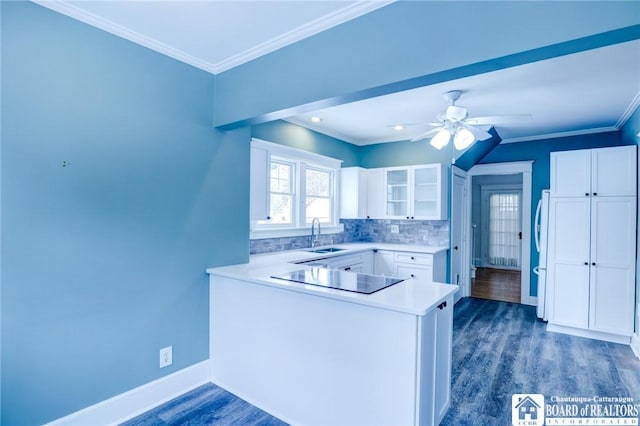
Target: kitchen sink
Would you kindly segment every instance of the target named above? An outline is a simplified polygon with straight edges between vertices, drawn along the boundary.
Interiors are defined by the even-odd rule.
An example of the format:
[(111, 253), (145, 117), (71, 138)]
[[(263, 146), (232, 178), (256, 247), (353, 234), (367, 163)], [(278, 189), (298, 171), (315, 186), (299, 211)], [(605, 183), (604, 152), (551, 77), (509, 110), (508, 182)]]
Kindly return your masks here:
[(327, 248), (313, 249), (308, 251), (315, 253), (331, 253), (346, 250), (342, 248), (333, 247), (329, 247)]

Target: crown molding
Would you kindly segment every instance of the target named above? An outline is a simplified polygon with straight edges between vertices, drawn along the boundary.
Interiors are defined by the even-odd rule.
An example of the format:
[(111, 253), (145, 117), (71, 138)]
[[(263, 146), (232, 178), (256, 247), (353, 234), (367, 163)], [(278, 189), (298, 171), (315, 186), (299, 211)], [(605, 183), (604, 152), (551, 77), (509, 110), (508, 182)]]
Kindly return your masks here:
[(523, 142), (542, 140), (548, 139), (568, 137), (589, 134), (601, 133), (614, 131), (618, 131), (620, 129), (612, 125), (607, 127), (603, 127), (579, 130), (575, 131), (560, 132), (554, 133), (534, 135), (530, 136), (515, 138), (506, 138), (501, 141), (501, 144), (505, 144)]
[(208, 72), (213, 73), (214, 67), (209, 63), (194, 56), (129, 29), (125, 27), (80, 8), (63, 0), (31, 0), (32, 2), (82, 22), (100, 29), (160, 53)]
[(281, 48), (385, 6), (396, 0), (362, 0), (317, 19), (238, 54), (217, 63), (211, 63), (118, 24), (87, 11), (64, 0), (31, 0), (32, 2), (138, 44), (155, 51), (213, 74), (217, 74), (235, 67)]
[(633, 114), (640, 106), (640, 92), (638, 92), (631, 102), (630, 104), (615, 125), (618, 130), (622, 128)]
[(265, 42), (213, 65), (214, 73), (219, 73), (240, 65), (311, 36), (368, 13), (383, 7), (396, 1), (397, 0), (360, 0), (351, 5), (345, 7), (315, 20), (309, 22), (297, 28)]

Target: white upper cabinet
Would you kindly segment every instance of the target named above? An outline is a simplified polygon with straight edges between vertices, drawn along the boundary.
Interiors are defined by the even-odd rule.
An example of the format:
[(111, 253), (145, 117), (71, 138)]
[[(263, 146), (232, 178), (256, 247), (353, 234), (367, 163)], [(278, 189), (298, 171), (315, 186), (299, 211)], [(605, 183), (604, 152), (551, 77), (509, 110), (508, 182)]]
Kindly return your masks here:
[(447, 219), (447, 206), (446, 197), (443, 197), (443, 192), (446, 196), (446, 188), (442, 186), (446, 184), (442, 181), (446, 181), (446, 176), (442, 171), (443, 169), (440, 163), (426, 166), (417, 166), (413, 168), (413, 211), (412, 216), (417, 218), (440, 219)]
[(632, 146), (624, 146), (612, 148), (591, 149), (592, 178), (591, 183), (591, 191), (593, 196), (636, 196), (636, 145)]
[(578, 150), (574, 151), (552, 152), (551, 157), (551, 191), (550, 195), (553, 197), (575, 197), (589, 195), (591, 191), (591, 155), (590, 150)]
[(623, 146), (617, 147), (570, 151), (556, 152), (551, 152), (551, 197), (613, 196), (636, 196), (636, 146)]
[(386, 217), (393, 218), (409, 218), (409, 169), (405, 168), (391, 168), (385, 170), (385, 197)]
[(445, 167), (440, 164), (429, 164), (417, 166), (365, 169), (358, 167), (342, 168), (341, 173), (341, 217), (346, 219), (361, 218), (384, 219), (404, 219), (447, 220), (447, 187), (448, 181)]
[(384, 174), (382, 169), (369, 169), (367, 172), (367, 218), (378, 219), (385, 217), (384, 202)]
[(367, 197), (368, 193), (367, 170), (359, 167), (349, 167), (347, 168), (342, 168), (340, 172), (340, 183), (341, 187), (340, 194), (340, 217), (347, 219), (367, 218)]
[(384, 175), (384, 201), (386, 218), (405, 219), (447, 220), (447, 200), (446, 196), (447, 178), (445, 171), (441, 164), (430, 164), (421, 166), (414, 166), (399, 168), (386, 168)]

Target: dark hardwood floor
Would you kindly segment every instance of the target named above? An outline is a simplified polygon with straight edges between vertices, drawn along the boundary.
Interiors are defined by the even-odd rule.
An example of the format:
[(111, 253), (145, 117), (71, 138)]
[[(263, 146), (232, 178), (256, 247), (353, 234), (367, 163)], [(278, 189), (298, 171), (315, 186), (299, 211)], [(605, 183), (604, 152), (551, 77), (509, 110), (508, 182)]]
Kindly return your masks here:
[(476, 271), (476, 277), (472, 279), (471, 296), (478, 298), (516, 303), (520, 303), (521, 273), (519, 270), (510, 270), (482, 267), (478, 267)]

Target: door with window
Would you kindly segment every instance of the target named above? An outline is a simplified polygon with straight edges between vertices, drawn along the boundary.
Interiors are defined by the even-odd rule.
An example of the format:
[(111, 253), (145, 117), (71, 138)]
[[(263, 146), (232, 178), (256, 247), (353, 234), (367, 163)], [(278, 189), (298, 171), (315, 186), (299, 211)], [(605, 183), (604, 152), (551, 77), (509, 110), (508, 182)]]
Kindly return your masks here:
[(487, 216), (487, 233), (486, 258), (488, 266), (498, 268), (519, 269), (521, 265), (521, 243), (522, 239), (521, 226), (521, 204), (522, 192), (518, 190), (487, 190), (485, 196)]

